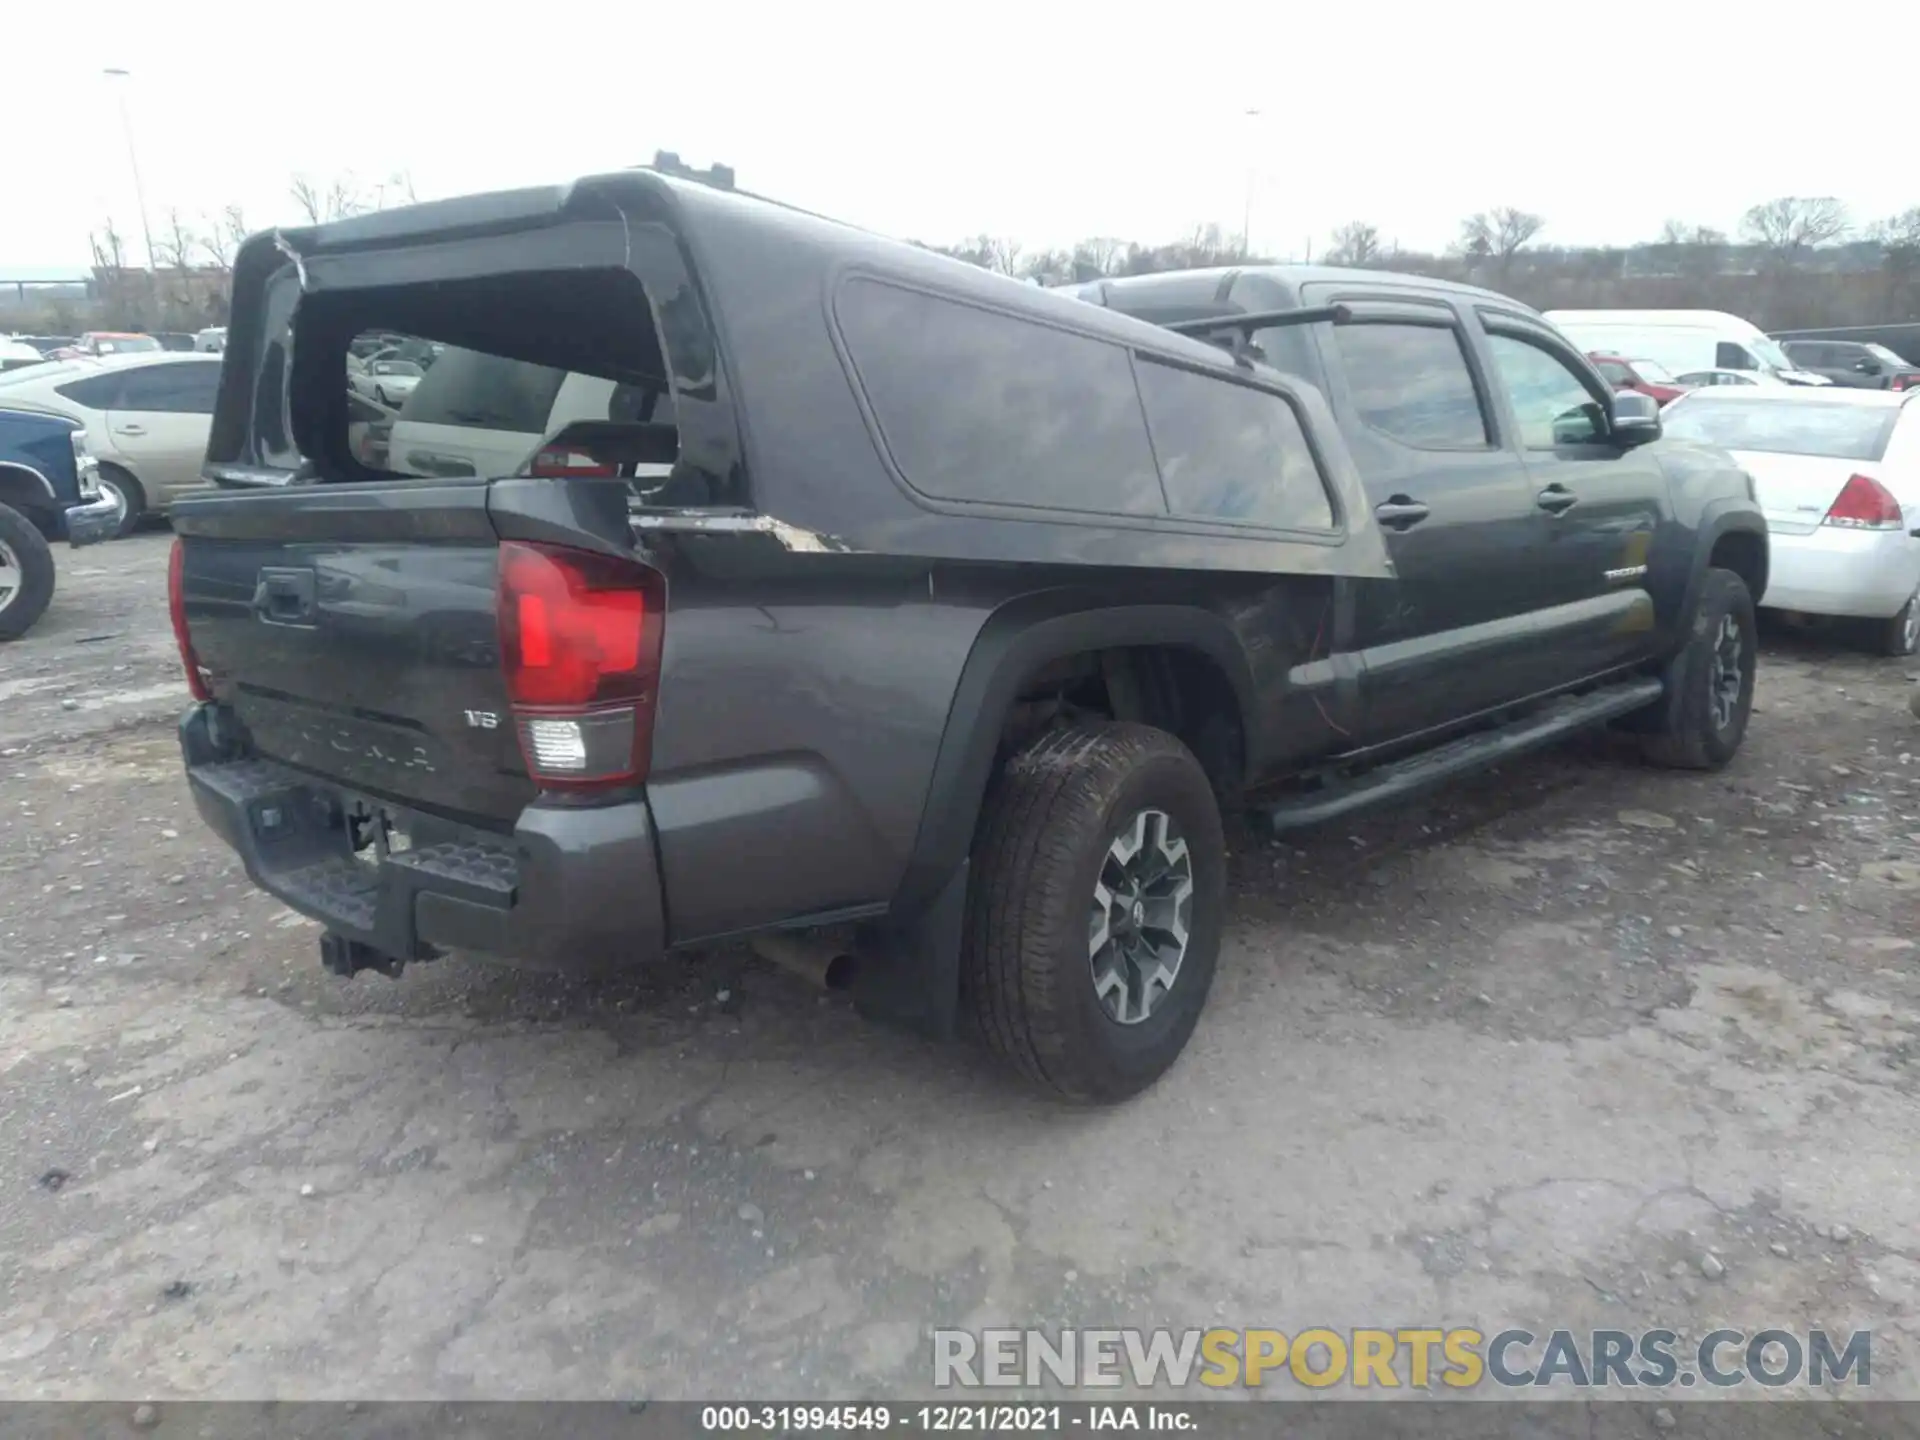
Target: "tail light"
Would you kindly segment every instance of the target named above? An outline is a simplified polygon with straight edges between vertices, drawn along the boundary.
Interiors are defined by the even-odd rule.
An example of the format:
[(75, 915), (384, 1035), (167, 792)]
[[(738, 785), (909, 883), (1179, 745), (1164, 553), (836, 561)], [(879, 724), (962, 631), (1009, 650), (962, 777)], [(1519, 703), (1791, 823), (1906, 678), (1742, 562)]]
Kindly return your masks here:
[(604, 463), (583, 449), (571, 446), (546, 446), (537, 451), (530, 464), (529, 473), (536, 478), (616, 478), (618, 473), (616, 467)]
[(168, 601), (171, 623), (191, 695), (198, 701), (208, 701), (213, 698), (207, 683), (205, 673), (194, 650), (187, 623), (184, 598), (184, 547), (181, 539), (175, 538), (170, 554), (168, 576)]
[(664, 626), (665, 580), (657, 571), (625, 559), (561, 547), (508, 542), (500, 547), (498, 605), (501, 661), (520, 745), (531, 776), (544, 785), (577, 789), (632, 784), (645, 778), (650, 751)]
[(1896, 391), (1904, 391), (1915, 387), (1916, 382), (1920, 382), (1920, 374), (1898, 374), (1891, 378), (1890, 388)]
[(1896, 498), (1877, 480), (1861, 474), (1854, 474), (1847, 481), (1824, 517), (1822, 524), (1851, 528), (1882, 530), (1900, 529), (1902, 525), (1902, 509)]

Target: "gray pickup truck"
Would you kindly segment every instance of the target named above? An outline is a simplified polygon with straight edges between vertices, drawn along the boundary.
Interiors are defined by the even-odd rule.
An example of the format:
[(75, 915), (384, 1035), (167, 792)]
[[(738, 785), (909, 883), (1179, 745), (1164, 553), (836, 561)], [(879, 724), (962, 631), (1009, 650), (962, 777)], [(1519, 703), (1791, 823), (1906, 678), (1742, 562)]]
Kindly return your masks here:
[[(1656, 762), (1709, 769), (1732, 758), (1748, 723), (1768, 538), (1747, 477), (1722, 454), (1662, 439), (1657, 408), (1611, 387), (1536, 313), (1489, 292), (1385, 273), (1254, 267), (1040, 290), (778, 205), (639, 170), (255, 236), (242, 251), (207, 470), (220, 492), (180, 504), (169, 595), (194, 703), (180, 736), (196, 804), (259, 885), (326, 927), (322, 959), (344, 975), (470, 950), (554, 966), (645, 963), (667, 951), (748, 937), (770, 953), (839, 956), (860, 1010), (943, 1036), (964, 1019), (1028, 1078), (1074, 1100), (1123, 1099), (1163, 1074), (1190, 1037), (1213, 977), (1226, 909), (1225, 811), (1278, 831), (1348, 815), (1592, 725), (1635, 729)], [(399, 334), (442, 346), (377, 452), (355, 443), (344, 359), (357, 340)]]

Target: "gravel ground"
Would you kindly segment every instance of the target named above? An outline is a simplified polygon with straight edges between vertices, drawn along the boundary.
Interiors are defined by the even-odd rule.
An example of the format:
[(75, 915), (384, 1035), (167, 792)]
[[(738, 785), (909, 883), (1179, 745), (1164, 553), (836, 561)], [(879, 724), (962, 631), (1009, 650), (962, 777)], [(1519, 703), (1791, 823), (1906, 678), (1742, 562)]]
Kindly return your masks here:
[(1604, 738), (1516, 765), (1425, 803), (1288, 844), (1235, 841), (1235, 904), (1214, 997), (1186, 1059), (1156, 1090), (1119, 1110), (1068, 1112), (1027, 1095), (966, 1046), (934, 1047), (863, 1025), (844, 1004), (729, 950), (590, 986), (458, 959), (345, 984), (319, 971), (315, 927), (257, 893), (191, 812), (170, 725), (182, 702), (164, 607), (165, 534), (60, 556), (60, 592), (40, 628), (0, 659), (0, 1397), (387, 1397), (394, 1398), (925, 1394), (931, 1324), (1393, 1326), (1873, 1328), (1876, 1393), (1920, 1398), (1920, 1173), (1913, 1162), (1920, 1024), (1920, 728), (1906, 710), (1910, 669), (1820, 637), (1772, 636), (1746, 751), (1717, 777), (1644, 770)]

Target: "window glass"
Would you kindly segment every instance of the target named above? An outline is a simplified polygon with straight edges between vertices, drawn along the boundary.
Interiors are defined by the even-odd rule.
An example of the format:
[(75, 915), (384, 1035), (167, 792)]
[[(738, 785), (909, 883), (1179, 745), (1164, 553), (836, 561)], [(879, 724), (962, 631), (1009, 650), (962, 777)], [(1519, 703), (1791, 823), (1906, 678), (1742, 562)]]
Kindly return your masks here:
[(1518, 425), (1522, 445), (1531, 449), (1549, 449), (1568, 444), (1590, 443), (1606, 437), (1604, 410), (1574, 370), (1556, 356), (1535, 343), (1509, 335), (1490, 334), (1489, 343), (1499, 381), (1508, 394)]
[[(1716, 344), (1716, 366), (1720, 368), (1743, 370), (1759, 369), (1759, 364), (1747, 349), (1738, 344), (1723, 341)], [(1786, 359), (1782, 353), (1782, 360)]]
[(1357, 323), (1331, 328), (1356, 411), (1370, 427), (1408, 445), (1428, 449), (1479, 448), (1490, 442), (1481, 404), (1456, 331), (1451, 326), (1396, 323)]
[(92, 372), (86, 378), (56, 386), (56, 392), (76, 404), (95, 410), (107, 410), (113, 408), (115, 398), (120, 392), (122, 376), (116, 373), (101, 374)]
[(1871, 461), (1880, 460), (1903, 407), (1811, 401), (1787, 393), (1788, 398), (1685, 396), (1663, 414), (1663, 431), (1670, 436), (1729, 449)]
[[(424, 361), (424, 372), (407, 398), (405, 413), (409, 422), (510, 432), (527, 436), (529, 446), (546, 434), (550, 412), (567, 372), (469, 349), (446, 347), (440, 354)], [(391, 360), (403, 353), (401, 345), (390, 345), (382, 358)], [(412, 352), (427, 357), (425, 342), (406, 340), (402, 344), (420, 347)]]
[(1628, 366), (1620, 362), (1602, 360), (1595, 363), (1600, 373), (1610, 384), (1621, 385), (1633, 383), (1635, 378), (1633, 370)]
[(1169, 507), (1171, 512), (1285, 529), (1331, 529), (1335, 519), (1326, 487), (1294, 407), (1281, 396), (1220, 378), (1142, 359), (1136, 370)]
[(148, 366), (126, 372), (121, 378), (122, 388), (112, 407), (118, 410), (211, 415), (214, 409), (221, 366), (217, 362), (195, 361), (185, 363)]
[(932, 498), (1131, 515), (1166, 513), (1128, 351), (1113, 344), (956, 301), (858, 277), (845, 283), (835, 313), (887, 448), (908, 484)]

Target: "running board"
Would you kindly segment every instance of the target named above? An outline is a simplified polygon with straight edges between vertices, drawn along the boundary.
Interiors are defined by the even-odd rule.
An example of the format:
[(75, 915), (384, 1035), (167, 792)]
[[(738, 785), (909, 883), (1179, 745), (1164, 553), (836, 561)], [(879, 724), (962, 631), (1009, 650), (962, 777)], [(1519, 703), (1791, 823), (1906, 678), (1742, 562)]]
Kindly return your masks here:
[(1655, 702), (1665, 689), (1660, 679), (1649, 677), (1610, 685), (1584, 694), (1559, 698), (1497, 728), (1475, 732), (1429, 750), (1371, 769), (1350, 781), (1262, 807), (1272, 831), (1282, 833), (1342, 818), (1373, 807), (1402, 800), (1466, 774), (1545, 746)]

